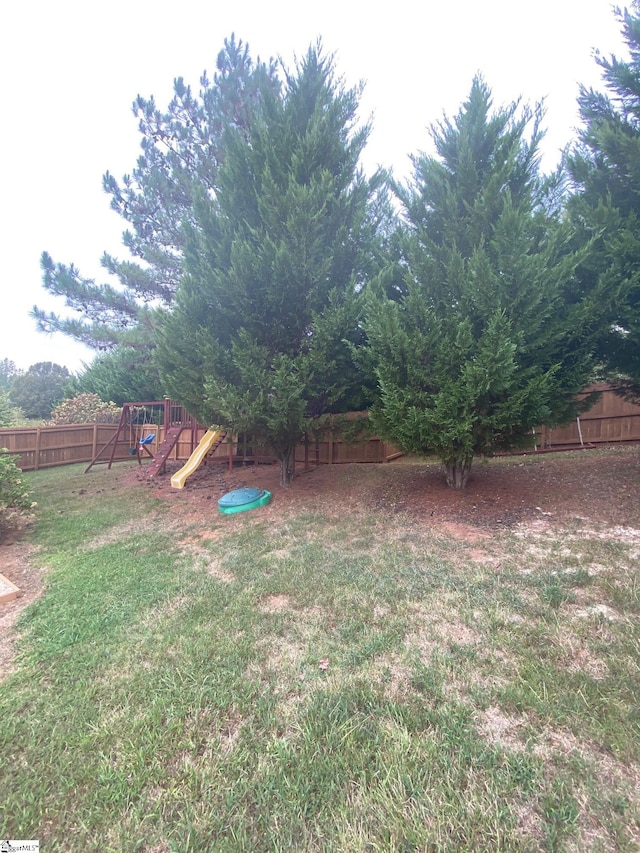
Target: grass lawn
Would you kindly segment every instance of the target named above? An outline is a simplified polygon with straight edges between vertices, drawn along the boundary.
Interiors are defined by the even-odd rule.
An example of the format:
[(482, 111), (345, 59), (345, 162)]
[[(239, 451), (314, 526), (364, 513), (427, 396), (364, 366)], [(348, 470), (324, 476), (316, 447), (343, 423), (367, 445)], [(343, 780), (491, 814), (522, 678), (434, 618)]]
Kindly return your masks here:
[[(579, 517), (494, 529), (472, 543), (405, 511), (385, 513), (364, 502), (292, 501), (239, 515), (202, 514), (192, 516), (129, 478), (129, 464), (84, 474), (76, 465), (30, 475), (39, 509), (33, 561), (45, 572), (45, 592), (21, 617), (16, 670), (0, 684), (0, 838), (39, 839), (42, 853), (240, 851), (640, 851), (640, 523), (615, 527)], [(350, 466), (349, 478), (375, 478), (377, 489), (393, 466)]]

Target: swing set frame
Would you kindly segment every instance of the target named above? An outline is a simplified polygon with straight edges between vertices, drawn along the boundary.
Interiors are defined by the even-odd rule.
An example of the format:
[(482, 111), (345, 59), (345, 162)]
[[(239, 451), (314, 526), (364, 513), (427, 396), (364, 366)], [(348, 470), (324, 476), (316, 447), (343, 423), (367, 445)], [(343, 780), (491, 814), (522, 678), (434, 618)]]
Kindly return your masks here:
[[(125, 459), (117, 452), (125, 443), (128, 447), (128, 456), (137, 456), (138, 464), (142, 464), (142, 453), (152, 459), (149, 472), (151, 476), (164, 470), (166, 459), (184, 430), (191, 429), (191, 453), (197, 442), (197, 436), (200, 425), (184, 408), (167, 397), (160, 401), (141, 401), (124, 403), (118, 425), (113, 435), (98, 451), (85, 470), (87, 474), (95, 464), (107, 464), (109, 470), (113, 463)], [(163, 439), (158, 443), (157, 432), (159, 428), (163, 428)], [(146, 428), (155, 428), (156, 432), (145, 435)], [(150, 445), (154, 446), (154, 451), (150, 450)], [(142, 412), (142, 422), (139, 421)]]

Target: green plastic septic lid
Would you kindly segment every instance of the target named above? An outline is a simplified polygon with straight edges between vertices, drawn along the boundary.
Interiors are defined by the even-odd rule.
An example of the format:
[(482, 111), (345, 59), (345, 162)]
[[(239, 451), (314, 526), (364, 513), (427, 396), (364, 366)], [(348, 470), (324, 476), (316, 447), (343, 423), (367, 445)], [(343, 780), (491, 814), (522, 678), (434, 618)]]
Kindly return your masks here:
[(250, 503), (259, 499), (264, 496), (264, 490), (256, 488), (243, 488), (231, 492), (221, 497), (218, 501), (219, 507), (228, 507), (241, 506), (245, 504)]

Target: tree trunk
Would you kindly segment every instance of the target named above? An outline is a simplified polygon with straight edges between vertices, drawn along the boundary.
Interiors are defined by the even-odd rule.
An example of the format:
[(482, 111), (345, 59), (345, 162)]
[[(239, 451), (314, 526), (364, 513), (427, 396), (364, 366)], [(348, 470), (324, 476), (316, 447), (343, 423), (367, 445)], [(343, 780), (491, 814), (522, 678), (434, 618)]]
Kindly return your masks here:
[(294, 455), (295, 451), (295, 447), (289, 449), (280, 459), (280, 485), (284, 487), (288, 487), (294, 479), (295, 475), (295, 460)]
[(446, 473), (446, 478), (448, 486), (462, 491), (466, 486), (472, 463), (474, 457), (462, 457), (450, 462), (445, 463)]

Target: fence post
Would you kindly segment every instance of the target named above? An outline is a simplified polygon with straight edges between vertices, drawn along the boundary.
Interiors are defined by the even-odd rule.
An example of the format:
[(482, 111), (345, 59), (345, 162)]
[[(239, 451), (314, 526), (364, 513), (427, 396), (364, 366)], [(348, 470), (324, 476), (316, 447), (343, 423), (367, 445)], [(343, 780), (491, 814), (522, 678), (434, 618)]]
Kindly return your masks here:
[(333, 446), (334, 442), (333, 429), (333, 415), (330, 415), (330, 428), (328, 434), (328, 464), (333, 464)]
[(37, 426), (36, 433), (36, 444), (34, 458), (34, 471), (39, 469), (40, 454), (41, 444), (41, 428)]

